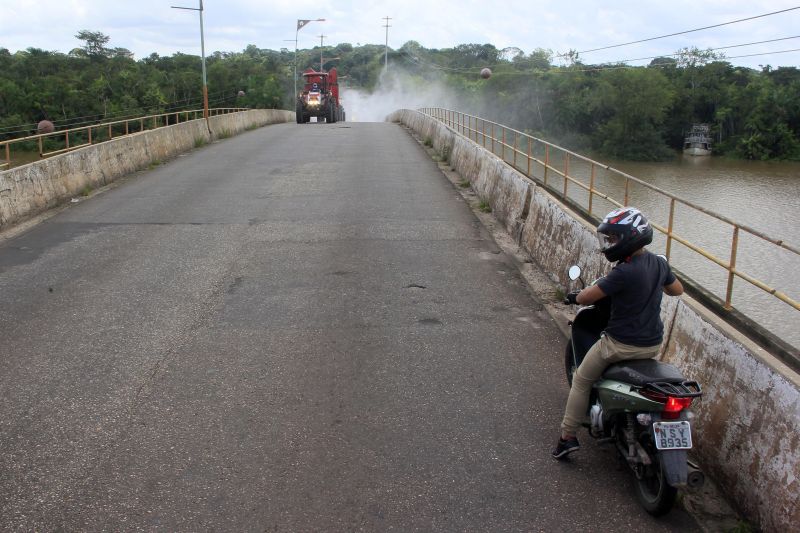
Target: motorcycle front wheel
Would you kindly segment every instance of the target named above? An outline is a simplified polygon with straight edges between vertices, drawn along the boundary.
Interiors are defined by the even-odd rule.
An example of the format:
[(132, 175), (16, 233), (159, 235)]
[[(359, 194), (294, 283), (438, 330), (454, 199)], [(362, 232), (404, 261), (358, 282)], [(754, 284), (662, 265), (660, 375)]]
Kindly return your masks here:
[(644, 471), (642, 477), (637, 479), (637, 497), (640, 503), (647, 512), (654, 516), (660, 516), (665, 514), (670, 511), (675, 502), (678, 490), (668, 484), (663, 469), (660, 458), (657, 454), (651, 454), (654, 460), (653, 464), (644, 467)]

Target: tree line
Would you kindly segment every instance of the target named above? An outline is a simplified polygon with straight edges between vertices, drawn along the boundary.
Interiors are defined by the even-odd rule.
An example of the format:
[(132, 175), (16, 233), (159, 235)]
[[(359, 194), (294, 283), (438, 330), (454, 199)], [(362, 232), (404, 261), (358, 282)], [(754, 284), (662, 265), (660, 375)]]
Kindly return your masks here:
[[(800, 159), (800, 70), (793, 67), (751, 69), (735, 66), (713, 52), (687, 48), (672, 56), (655, 58), (647, 66), (633, 67), (622, 64), (593, 65), (583, 62), (576, 52), (559, 59), (550, 50), (538, 49), (527, 54), (517, 48), (498, 49), (492, 45), (465, 44), (445, 49), (427, 49), (412, 40), (388, 54), (391, 69), (404, 72), (406, 81), (421, 88), (439, 84), (459, 110), (499, 122), (577, 151), (589, 151), (621, 159), (657, 160), (674, 156), (692, 123), (710, 124), (715, 153), (750, 159)], [(202, 107), (200, 57), (180, 53), (167, 57), (154, 54), (136, 61), (127, 49), (109, 47), (110, 36), (85, 30), (75, 36), (82, 45), (67, 53), (30, 48), (14, 53), (0, 47), (0, 140), (34, 132), (39, 120), (50, 119), (61, 129), (98, 121)], [(215, 52), (207, 57), (209, 100), (212, 107), (293, 108), (295, 51), (284, 48), (277, 51), (250, 45), (242, 52)], [(325, 68), (337, 66), (343, 85), (369, 92), (381, 90), (384, 46), (342, 44), (332, 47), (297, 50), (297, 69), (319, 68), (320, 54), (327, 58)], [(492, 76), (485, 80), (478, 75), (483, 67), (491, 68)]]
[[(592, 65), (584, 62), (573, 52), (562, 58), (563, 66), (555, 66), (552, 51), (539, 49), (527, 54), (516, 48), (500, 50), (491, 45), (461, 45), (451, 49), (429, 50), (409, 41), (396, 54), (397, 60), (416, 71), (445, 77), (449, 88), (458, 93), (461, 110), (502, 123), (577, 151), (591, 151), (619, 159), (654, 160), (670, 158), (681, 148), (686, 134), (694, 123), (709, 124), (714, 142), (714, 153), (749, 159), (800, 159), (800, 70), (794, 67), (763, 67), (759, 70), (735, 66), (711, 50), (684, 49), (672, 56), (655, 58), (647, 66), (633, 67), (622, 64)], [(491, 66), (492, 76), (484, 81), (478, 74), (483, 66)]]

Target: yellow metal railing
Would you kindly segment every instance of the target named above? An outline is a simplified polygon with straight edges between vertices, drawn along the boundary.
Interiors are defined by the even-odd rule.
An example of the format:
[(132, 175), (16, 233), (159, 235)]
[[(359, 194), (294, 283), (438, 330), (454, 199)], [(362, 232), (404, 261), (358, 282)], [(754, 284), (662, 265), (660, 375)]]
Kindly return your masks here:
[[(617, 207), (629, 205), (631, 184), (640, 185), (669, 200), (669, 217), (666, 226), (653, 223), (653, 227), (666, 236), (666, 255), (670, 257), (673, 240), (728, 271), (724, 307), (729, 310), (733, 308), (732, 303), (734, 280), (738, 277), (800, 311), (800, 303), (783, 292), (744, 272), (736, 267), (740, 233), (745, 232), (765, 242), (800, 256), (798, 248), (746, 225), (739, 223), (628, 174), (543, 140), (491, 121), (455, 111), (439, 108), (423, 108), (419, 111), (441, 121), (455, 131), (488, 149), (528, 177), (559, 193), (566, 199), (573, 199), (570, 195), (570, 183), (588, 194), (588, 214), (593, 215), (593, 202), (598, 197)], [(675, 232), (675, 212), (678, 205), (684, 206), (709, 216), (729, 226), (732, 231), (729, 258), (724, 260)], [(624, 198), (616, 199), (596, 188), (595, 180), (598, 168), (624, 180)], [(587, 184), (570, 174), (570, 164), (577, 161), (589, 167), (589, 176)], [(540, 178), (534, 177), (532, 170), (532, 162), (542, 166), (543, 174)], [(553, 167), (554, 153), (563, 161), (563, 168)], [(537, 157), (535, 147), (539, 147), (544, 156)], [(563, 183), (553, 184), (553, 175)]]
[[(67, 152), (91, 145), (132, 134), (203, 118), (203, 109), (197, 110), (187, 110), (123, 119), (45, 133), (7, 140), (0, 141), (0, 149), (4, 159), (0, 164), (0, 170), (12, 167), (12, 146), (34, 142), (38, 145), (38, 156), (43, 158)], [(215, 108), (209, 110), (209, 116), (213, 116), (247, 110), (243, 108)], [(56, 140), (61, 147), (45, 152), (45, 140)]]

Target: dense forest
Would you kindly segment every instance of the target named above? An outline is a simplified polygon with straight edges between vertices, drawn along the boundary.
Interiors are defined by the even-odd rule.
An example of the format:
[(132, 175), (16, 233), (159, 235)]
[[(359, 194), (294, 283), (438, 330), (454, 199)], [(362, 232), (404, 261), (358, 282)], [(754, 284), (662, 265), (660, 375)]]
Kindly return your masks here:
[[(575, 54), (557, 58), (550, 50), (539, 49), (527, 54), (516, 48), (500, 50), (489, 44), (467, 44), (445, 49), (427, 49), (412, 41), (389, 53), (390, 68), (403, 74), (404, 83), (421, 90), (435, 84), (446, 88), (449, 106), (505, 124), (577, 150), (586, 150), (617, 158), (655, 160), (674, 156), (692, 123), (710, 124), (716, 153), (751, 159), (800, 159), (800, 70), (794, 67), (750, 69), (732, 65), (714, 52), (687, 48), (671, 56), (653, 59), (647, 66), (633, 67), (620, 64), (590, 65)], [(62, 128), (117, 118), (201, 107), (201, 58), (179, 53), (167, 58), (154, 54), (136, 61), (128, 50), (109, 47), (110, 36), (85, 30), (75, 36), (81, 45), (67, 54), (32, 48), (14, 53), (0, 47), (0, 140), (35, 132), (37, 122), (46, 118)], [(211, 107), (293, 108), (293, 74), (295, 55), (293, 49), (269, 50), (250, 45), (240, 53), (216, 52), (207, 57), (209, 97)], [(385, 47), (378, 45), (343, 45), (297, 51), (298, 71), (310, 66), (318, 67), (320, 54), (332, 58), (324, 68), (337, 67), (346, 85), (369, 93), (380, 89)], [(478, 76), (482, 67), (493, 69), (489, 80)], [(433, 101), (426, 105), (441, 106), (446, 103)]]

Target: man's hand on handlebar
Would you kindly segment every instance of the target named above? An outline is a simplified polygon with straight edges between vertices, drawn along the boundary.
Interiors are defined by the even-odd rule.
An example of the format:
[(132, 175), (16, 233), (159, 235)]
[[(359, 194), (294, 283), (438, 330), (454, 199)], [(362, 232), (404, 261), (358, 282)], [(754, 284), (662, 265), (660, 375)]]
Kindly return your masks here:
[(577, 297), (580, 292), (581, 291), (573, 291), (569, 293), (565, 296), (564, 303), (566, 304), (570, 304), (575, 305), (579, 302), (577, 302)]

